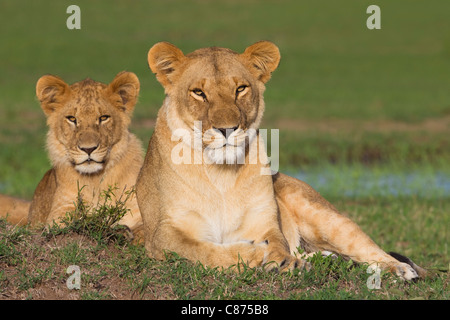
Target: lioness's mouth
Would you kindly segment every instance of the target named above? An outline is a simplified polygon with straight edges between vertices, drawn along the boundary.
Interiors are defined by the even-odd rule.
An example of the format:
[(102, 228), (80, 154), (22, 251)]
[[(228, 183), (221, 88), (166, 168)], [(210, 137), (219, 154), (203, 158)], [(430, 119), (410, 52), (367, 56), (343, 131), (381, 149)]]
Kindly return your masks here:
[(93, 163), (100, 164), (104, 164), (105, 162), (105, 160), (101, 161), (97, 161), (93, 159), (89, 158), (90, 159), (86, 159), (86, 160), (79, 163), (74, 163), (75, 166), (80, 166), (78, 165), (87, 164), (85, 163), (89, 164)]
[(217, 150), (230, 148), (242, 148), (243, 146), (238, 144), (234, 144), (227, 142), (224, 143), (220, 145), (212, 143), (208, 144), (206, 143), (204, 144), (204, 148)]

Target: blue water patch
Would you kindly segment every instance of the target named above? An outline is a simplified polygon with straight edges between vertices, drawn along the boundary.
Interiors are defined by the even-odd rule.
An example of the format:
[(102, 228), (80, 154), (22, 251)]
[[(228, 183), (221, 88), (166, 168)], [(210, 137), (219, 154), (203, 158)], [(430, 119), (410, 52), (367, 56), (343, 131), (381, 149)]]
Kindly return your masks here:
[(389, 197), (412, 196), (423, 198), (445, 198), (450, 197), (450, 172), (428, 169), (413, 169), (391, 170), (384, 168), (350, 167), (326, 167), (320, 168), (315, 168), (298, 172), (291, 175), (309, 184), (323, 195), (331, 196), (355, 198), (366, 197)]

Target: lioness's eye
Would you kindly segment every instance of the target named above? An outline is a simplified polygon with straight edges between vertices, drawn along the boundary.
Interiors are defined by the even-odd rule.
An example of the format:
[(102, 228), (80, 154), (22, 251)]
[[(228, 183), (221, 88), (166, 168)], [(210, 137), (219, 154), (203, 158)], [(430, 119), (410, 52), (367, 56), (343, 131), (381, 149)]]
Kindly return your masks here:
[(103, 122), (109, 119), (111, 117), (108, 115), (103, 115), (99, 118), (99, 122)]
[(243, 85), (239, 86), (236, 90), (236, 95), (237, 95), (245, 90), (248, 86), (246, 85)]
[(71, 122), (75, 124), (76, 124), (76, 118), (73, 116), (67, 116), (66, 119)]
[(205, 95), (203, 91), (199, 89), (193, 89), (192, 92), (197, 95), (201, 97), (205, 97)]
[(206, 100), (207, 102), (206, 94), (200, 89), (196, 88), (191, 90), (191, 96), (197, 100), (205, 102)]

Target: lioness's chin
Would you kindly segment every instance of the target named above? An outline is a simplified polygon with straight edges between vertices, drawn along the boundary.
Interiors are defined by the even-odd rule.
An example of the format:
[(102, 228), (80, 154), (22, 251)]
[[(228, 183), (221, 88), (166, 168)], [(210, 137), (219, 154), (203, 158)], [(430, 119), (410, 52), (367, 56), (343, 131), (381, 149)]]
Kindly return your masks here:
[(100, 172), (104, 167), (103, 163), (99, 163), (91, 161), (90, 162), (86, 162), (78, 165), (75, 165), (75, 169), (81, 174), (94, 174)]
[(205, 154), (210, 163), (217, 164), (244, 164), (245, 160), (245, 145), (241, 146), (233, 146), (227, 145), (220, 148), (205, 148)]

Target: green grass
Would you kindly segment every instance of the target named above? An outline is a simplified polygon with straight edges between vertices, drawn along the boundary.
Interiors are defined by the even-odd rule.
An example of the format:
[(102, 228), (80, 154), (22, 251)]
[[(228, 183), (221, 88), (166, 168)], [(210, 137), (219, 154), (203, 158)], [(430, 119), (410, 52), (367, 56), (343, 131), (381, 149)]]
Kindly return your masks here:
[[(381, 273), (381, 289), (369, 289), (367, 282), (371, 275), (365, 264), (355, 264), (351, 261), (316, 255), (309, 259), (312, 267), (309, 271), (297, 271), (284, 273), (268, 272), (239, 265), (238, 272), (229, 269), (211, 268), (180, 258), (176, 253), (167, 253), (165, 262), (148, 258), (143, 245), (134, 245), (125, 240), (121, 229), (115, 227), (122, 214), (126, 199), (115, 205), (107, 201), (89, 207), (79, 200), (75, 210), (62, 221), (61, 225), (42, 230), (30, 230), (24, 227), (14, 227), (0, 219), (0, 298), (13, 299), (173, 299), (183, 300), (200, 299), (250, 300), (345, 299), (433, 299), (446, 300), (450, 298), (450, 293), (447, 288), (449, 280), (447, 238), (449, 201), (429, 201), (412, 198), (392, 201), (388, 199), (344, 200), (336, 201), (336, 207), (355, 221), (387, 251), (396, 251), (407, 255), (430, 272), (430, 277), (414, 283), (405, 282), (388, 273)], [(65, 282), (69, 277), (65, 269), (74, 264), (80, 268), (80, 290), (68, 289)], [(105, 194), (105, 199), (109, 199), (113, 189)]]
[[(447, 248), (444, 244), (445, 236), (446, 213), (450, 208), (447, 202), (431, 203), (416, 201), (405, 201), (400, 204), (384, 204), (378, 208), (371, 202), (342, 202), (337, 205), (344, 211), (351, 210), (353, 218), (387, 250), (394, 250), (406, 253), (418, 263), (430, 269), (433, 277), (413, 283), (401, 281), (391, 274), (381, 273), (381, 289), (372, 290), (367, 287), (367, 281), (370, 276), (365, 265), (356, 265), (349, 261), (315, 256), (310, 259), (312, 270), (279, 274), (241, 266), (239, 273), (225, 269), (207, 268), (179, 257), (175, 254), (168, 254), (165, 262), (147, 258), (144, 247), (116, 241), (104, 242), (67, 225), (68, 231), (56, 233), (52, 232), (44, 233), (10, 226), (0, 219), (0, 297), (11, 299), (129, 299), (178, 299), (239, 300), (256, 299), (260, 300), (333, 299), (437, 299), (448, 300), (450, 296), (447, 288), (449, 280)], [(65, 283), (69, 276), (65, 271), (69, 265), (79, 265), (81, 273), (81, 290), (69, 290)], [(413, 212), (414, 222), (411, 227), (407, 212)], [(416, 236), (423, 227), (432, 232)], [(430, 214), (437, 218), (431, 221)]]
[(113, 241), (123, 243), (129, 240), (130, 231), (124, 226), (117, 223), (130, 211), (127, 208), (127, 201), (134, 195), (134, 190), (124, 192), (115, 187), (109, 187), (109, 189), (103, 190), (97, 204), (88, 203), (82, 199), (81, 192), (82, 188), (79, 188), (74, 210), (66, 213), (66, 216), (59, 220), (59, 224), (55, 224), (47, 230), (48, 232), (47, 237), (54, 236), (71, 232), (82, 235), (86, 235), (100, 243), (107, 243)]

